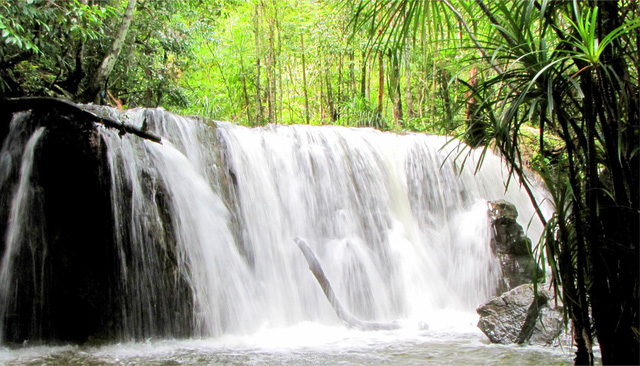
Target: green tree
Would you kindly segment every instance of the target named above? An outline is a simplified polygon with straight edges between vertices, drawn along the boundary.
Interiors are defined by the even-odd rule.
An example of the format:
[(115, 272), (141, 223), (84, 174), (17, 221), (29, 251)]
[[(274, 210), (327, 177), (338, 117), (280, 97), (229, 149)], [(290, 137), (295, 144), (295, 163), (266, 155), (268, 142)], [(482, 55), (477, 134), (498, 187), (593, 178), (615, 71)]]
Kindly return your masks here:
[(57, 96), (80, 101), (93, 101), (98, 93), (105, 102), (135, 106), (156, 106), (163, 104), (184, 107), (187, 103), (186, 92), (180, 82), (182, 70), (186, 68), (192, 54), (192, 34), (202, 22), (200, 17), (207, 14), (210, 24), (218, 15), (221, 2), (213, 1), (208, 2), (168, 0), (78, 0), (59, 2), (40, 0), (2, 2), (0, 7), (0, 96), (22, 96), (26, 95)]
[(0, 7), (0, 95), (7, 96), (32, 95), (56, 93), (69, 94), (68, 89), (73, 93), (79, 89), (79, 84), (86, 74), (84, 61), (87, 44), (97, 44), (103, 32), (109, 32), (109, 25), (115, 17), (115, 8), (109, 5), (100, 6), (88, 5), (86, 1), (70, 1), (59, 5), (52, 2), (31, 0), (3, 2)]
[(83, 94), (84, 99), (90, 100), (95, 99), (98, 95), (99, 91), (110, 75), (123, 47), (126, 38), (133, 18), (133, 13), (136, 6), (137, 0), (128, 0), (122, 21), (116, 31), (114, 39), (109, 50), (105, 55), (99, 67), (96, 71)]

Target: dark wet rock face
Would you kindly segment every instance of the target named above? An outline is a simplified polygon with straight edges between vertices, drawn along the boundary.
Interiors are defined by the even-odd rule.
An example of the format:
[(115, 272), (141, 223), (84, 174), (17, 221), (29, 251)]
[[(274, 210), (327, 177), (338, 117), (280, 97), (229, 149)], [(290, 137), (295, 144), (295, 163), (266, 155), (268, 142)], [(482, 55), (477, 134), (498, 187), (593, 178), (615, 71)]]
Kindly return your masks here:
[(526, 283), (533, 283), (541, 272), (531, 254), (531, 241), (524, 233), (522, 226), (516, 222), (518, 213), (514, 205), (504, 200), (489, 202), (490, 208), (490, 214), (493, 221), (493, 237), (491, 241), (492, 250), (500, 261), (502, 270), (502, 282), (498, 289), (498, 294), (509, 290)]
[(14, 343), (43, 340), (65, 342), (86, 342), (88, 337), (110, 332), (105, 328), (114, 312), (112, 298), (119, 297), (111, 284), (117, 282), (114, 248), (111, 244), (112, 232), (108, 171), (103, 158), (103, 146), (95, 126), (80, 121), (70, 115), (51, 111), (32, 111), (32, 119), (23, 123), (47, 127), (36, 149), (32, 175), (33, 207), (27, 218), (27, 228), (15, 252), (13, 289), (15, 297), (6, 315), (3, 338), (5, 342)]
[[(14, 243), (8, 299), (0, 299), (3, 316), (0, 338), (4, 344), (73, 343), (92, 343), (157, 337), (193, 335), (192, 300), (189, 285), (184, 277), (177, 273), (175, 239), (171, 230), (171, 221), (165, 192), (159, 188), (152, 190), (159, 208), (162, 227), (160, 238), (148, 238), (158, 241), (157, 253), (149, 253), (161, 259), (153, 263), (153, 268), (142, 267), (137, 252), (132, 251), (133, 244), (125, 240), (120, 248), (117, 243), (115, 230), (121, 230), (125, 239), (129, 238), (130, 230), (115, 227), (113, 216), (111, 171), (107, 156), (107, 146), (96, 124), (75, 113), (54, 108), (33, 108), (20, 115), (0, 114), (0, 127), (18, 123), (11, 135), (8, 129), (0, 129), (0, 138), (3, 143), (13, 139), (27, 140), (37, 128), (45, 127), (34, 151), (33, 167), (28, 186), (29, 196), (28, 212), (22, 218), (20, 238)], [(22, 152), (11, 155), (14, 168), (7, 172), (8, 176), (0, 180), (0, 235), (6, 237), (13, 197), (20, 177), (20, 160)], [(152, 310), (139, 309), (137, 294), (148, 292), (165, 294), (154, 302)], [(143, 289), (134, 278), (141, 273), (152, 270), (159, 274)], [(145, 332), (126, 329), (123, 323), (137, 325), (144, 322)], [(126, 203), (128, 191), (118, 192)], [(0, 251), (7, 251), (4, 239), (0, 244)], [(127, 216), (122, 219), (128, 224), (133, 217)], [(130, 212), (130, 205), (121, 210)]]

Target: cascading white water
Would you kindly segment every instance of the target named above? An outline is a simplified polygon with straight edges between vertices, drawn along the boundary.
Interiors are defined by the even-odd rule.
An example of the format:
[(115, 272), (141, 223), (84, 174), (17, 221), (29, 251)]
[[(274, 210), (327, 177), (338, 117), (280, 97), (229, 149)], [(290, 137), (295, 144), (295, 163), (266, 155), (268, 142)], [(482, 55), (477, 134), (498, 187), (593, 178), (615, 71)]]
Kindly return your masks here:
[[(112, 196), (117, 243), (120, 252), (124, 293), (124, 320), (123, 331), (126, 336), (175, 335), (183, 325), (183, 320), (170, 321), (177, 313), (192, 312), (194, 333), (200, 335), (217, 335), (223, 332), (246, 331), (246, 324), (250, 324), (253, 293), (251, 283), (254, 279), (233, 238), (229, 212), (222, 201), (214, 183), (216, 174), (213, 140), (204, 129), (192, 120), (170, 115), (160, 111), (146, 111), (138, 110), (131, 115), (131, 120), (139, 122), (146, 118), (159, 124), (155, 126), (161, 134), (172, 136), (175, 146), (167, 138), (163, 145), (143, 142), (129, 135), (122, 138), (112, 131), (104, 130), (103, 135), (108, 147), (112, 179)], [(177, 300), (183, 304), (171, 303), (172, 291), (180, 291), (180, 286), (186, 286), (191, 293)], [(178, 272), (170, 276), (169, 283), (159, 284), (166, 272)], [(158, 267), (157, 262), (168, 261), (173, 263)], [(159, 324), (165, 329), (156, 329)]]
[[(162, 252), (173, 258), (175, 274), (164, 287), (180, 289), (181, 284), (190, 288), (195, 334), (213, 336), (225, 333), (249, 333), (261, 326), (289, 326), (305, 321), (334, 324), (339, 322), (292, 238), (303, 237), (315, 251), (345, 308), (364, 320), (389, 320), (434, 321), (442, 309), (471, 311), (494, 292), (500, 275), (499, 265), (490, 250), (490, 229), (486, 201), (504, 198), (517, 204), (522, 225), (528, 225), (533, 212), (528, 196), (514, 184), (504, 193), (505, 168), (499, 158), (489, 154), (478, 174), (473, 175), (473, 154), (462, 173), (453, 143), (441, 150), (447, 139), (423, 134), (400, 135), (367, 129), (303, 126), (273, 126), (251, 129), (220, 122), (212, 127), (194, 119), (178, 117), (159, 110), (130, 111), (128, 119), (136, 125), (145, 123), (165, 140), (163, 146), (104, 130), (102, 134), (107, 143), (113, 183), (112, 196), (125, 290), (124, 333), (139, 335), (154, 325), (153, 318), (171, 318), (176, 304), (169, 304), (157, 286)], [(534, 221), (529, 234), (539, 236), (540, 228)], [(179, 325), (168, 324), (167, 334)]]
[[(5, 235), (4, 251), (0, 265), (0, 314), (5, 314), (15, 306), (15, 298), (14, 259), (22, 243), (29, 245), (31, 252), (40, 251), (45, 247), (43, 241), (45, 228), (39, 220), (42, 216), (41, 198), (39, 196), (39, 189), (32, 184), (31, 179), (35, 158), (36, 149), (41, 138), (45, 131), (44, 127), (37, 128), (33, 131), (29, 131), (24, 122), (28, 117), (28, 113), (20, 113), (12, 119), (8, 135), (0, 150), (0, 189), (3, 193), (2, 203), (8, 205), (8, 217)], [(39, 278), (40, 269), (31, 268), (22, 270), (32, 271), (34, 279)], [(4, 333), (5, 323), (0, 321), (0, 338)], [(17, 174), (17, 181), (12, 184), (11, 176)], [(42, 296), (42, 292), (37, 292), (36, 296)]]

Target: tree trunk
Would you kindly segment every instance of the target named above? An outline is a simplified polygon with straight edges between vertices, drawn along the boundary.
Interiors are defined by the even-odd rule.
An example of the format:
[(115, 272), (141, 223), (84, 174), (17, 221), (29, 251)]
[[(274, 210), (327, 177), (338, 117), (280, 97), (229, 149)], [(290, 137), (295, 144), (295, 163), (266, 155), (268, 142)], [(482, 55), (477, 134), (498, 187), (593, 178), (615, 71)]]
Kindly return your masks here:
[(438, 80), (437, 73), (438, 75), (437, 62), (438, 56), (437, 53), (433, 55), (431, 75), (430, 75), (432, 83), (430, 93), (431, 98), (428, 100), (428, 104), (431, 106), (430, 111), (430, 121), (436, 121), (437, 108), (436, 99), (436, 94), (438, 90), (437, 85), (437, 78)]
[(325, 100), (324, 79), (322, 75), (322, 70), (320, 70), (319, 78), (320, 88), (319, 108), (320, 110), (320, 121), (323, 125), (324, 124), (324, 120), (326, 116), (324, 107), (325, 105)]
[(268, 85), (267, 89), (268, 105), (268, 119), (269, 123), (275, 123), (275, 118), (276, 104), (275, 95), (277, 86), (276, 82), (275, 73), (275, 50), (274, 46), (275, 30), (274, 21), (275, 23), (276, 19), (269, 19), (269, 43), (268, 66)]
[(361, 77), (360, 82), (360, 94), (362, 99), (366, 99), (366, 91), (367, 69), (367, 60), (366, 53), (364, 50), (362, 53)]
[(349, 89), (348, 93), (344, 93), (350, 95), (355, 95), (356, 91), (355, 69), (354, 71), (355, 66), (354, 64), (355, 62), (354, 53), (352, 50), (348, 52), (349, 60), (348, 68), (349, 78)]
[(338, 117), (335, 104), (332, 87), (331, 86), (330, 67), (326, 64), (325, 70), (326, 88), (327, 100), (327, 104), (329, 109), (330, 117), (332, 122), (336, 122)]
[(85, 57), (85, 42), (81, 40), (77, 42), (78, 44), (76, 51), (75, 60), (75, 65), (74, 69), (70, 72), (67, 78), (58, 84), (59, 87), (72, 96), (77, 95), (80, 85), (80, 84), (86, 75), (83, 62)]
[[(639, 124), (638, 119), (638, 88), (628, 79), (629, 67), (622, 56), (629, 46), (623, 46), (621, 40), (617, 38), (610, 47), (604, 49), (600, 61), (615, 73), (598, 68), (582, 74), (584, 89), (588, 89), (584, 101), (585, 115), (589, 133), (589, 158), (587, 186), (585, 193), (589, 210), (589, 260), (592, 267), (590, 294), (593, 318), (602, 356), (602, 364), (640, 364), (638, 289), (639, 284), (638, 261), (638, 167), (636, 154)], [(622, 24), (620, 2), (600, 2), (597, 28), (599, 37), (609, 34)], [(604, 141), (605, 159), (597, 157), (596, 148), (600, 141)], [(605, 165), (606, 174), (600, 173), (599, 164)], [(634, 90), (627, 90), (626, 83)], [(636, 42), (640, 39), (636, 31)]]
[[(344, 53), (340, 52), (338, 60), (338, 78), (337, 87), (336, 100), (339, 101), (341, 100), (341, 96), (343, 91), (343, 61)], [(327, 74), (330, 75), (330, 73)]]
[(485, 127), (478, 109), (478, 104), (475, 95), (478, 80), (477, 75), (477, 67), (473, 66), (470, 72), (468, 83), (470, 90), (465, 94), (466, 100), (465, 121), (467, 126), (467, 130), (465, 136), (466, 143), (473, 147), (479, 146), (483, 144), (483, 142)]
[(415, 115), (413, 102), (413, 98), (411, 84), (412, 75), (411, 62), (411, 49), (408, 41), (405, 50), (405, 76), (406, 80), (405, 84), (406, 106), (407, 106), (406, 110), (407, 120), (413, 119)]
[(260, 126), (263, 122), (262, 110), (261, 85), (261, 72), (260, 41), (261, 34), (260, 19), (260, 10), (261, 2), (258, 2), (255, 6), (255, 17), (254, 21), (255, 29), (255, 38), (256, 60), (256, 103), (255, 124)]
[(376, 127), (381, 128), (382, 124), (383, 100), (385, 83), (384, 72), (384, 64), (383, 53), (380, 51), (378, 54), (378, 91), (377, 106)]
[[(576, 344), (576, 356), (574, 360), (576, 364), (593, 365), (593, 359), (590, 323), (588, 319), (589, 307), (585, 297), (584, 280), (580, 280), (581, 272), (585, 269), (581, 260), (575, 261), (578, 268), (574, 268), (574, 257), (575, 249), (571, 248), (573, 244), (569, 239), (570, 235), (565, 228), (564, 220), (559, 221), (561, 235), (559, 263), (565, 304), (568, 308), (568, 312), (572, 322), (574, 337)], [(574, 144), (570, 140), (569, 124), (563, 110), (557, 109), (557, 119), (563, 131), (565, 137), (569, 167), (569, 181), (574, 193), (571, 203), (573, 212), (578, 213), (583, 212), (580, 202), (582, 188), (578, 180), (578, 174), (575, 164), (576, 160)], [(584, 231), (582, 225), (582, 218), (574, 218), (575, 237), (576, 247), (584, 247)], [(560, 93), (554, 92), (554, 102), (558, 105), (562, 105)]]
[(346, 323), (349, 327), (353, 327), (360, 330), (391, 330), (400, 328), (400, 324), (396, 322), (386, 323), (363, 321), (352, 316), (342, 305), (336, 295), (328, 279), (325, 274), (319, 261), (310, 247), (302, 240), (296, 237), (294, 240), (303, 254), (308, 264), (310, 270), (316, 279), (327, 299), (333, 308), (339, 319)]
[(281, 124), (283, 120), (282, 112), (283, 108), (283, 97), (282, 74), (283, 74), (281, 56), (282, 58), (282, 32), (277, 9), (278, 9), (278, 1), (273, 0), (273, 4), (275, 13), (275, 17), (277, 34), (278, 43), (277, 50), (276, 66), (277, 78), (276, 97), (277, 105), (277, 119)]
[(251, 118), (250, 111), (250, 102), (249, 98), (245, 72), (243, 56), (242, 57), (242, 52), (239, 52), (240, 56), (241, 78), (243, 88), (244, 102), (244, 108), (246, 112), (247, 119), (247, 123), (250, 125), (254, 124)]
[(123, 46), (133, 18), (133, 15), (137, 0), (128, 0), (123, 19), (118, 29), (110, 50), (103, 60), (94, 77), (85, 91), (82, 99), (86, 101), (97, 101), (98, 95), (101, 89), (102, 88), (106, 89), (106, 85), (104, 85), (112, 70), (118, 58)]
[(390, 96), (393, 103), (393, 113), (394, 123), (397, 125), (401, 125), (403, 120), (402, 99), (402, 94), (400, 84), (400, 62), (398, 54), (390, 52), (389, 57), (391, 63), (392, 69), (390, 75), (390, 86), (389, 84), (390, 92)]
[(304, 34), (301, 34), (302, 59), (303, 77), (303, 88), (305, 107), (305, 114), (306, 124), (309, 124), (310, 122), (309, 105), (308, 101), (307, 80), (306, 74), (307, 74), (306, 70), (305, 51), (304, 38)]
[(453, 123), (453, 113), (451, 107), (451, 100), (448, 86), (449, 76), (448, 72), (445, 67), (438, 70), (438, 78), (440, 82), (441, 86), (441, 95), (446, 116), (446, 124), (448, 129), (452, 127)]

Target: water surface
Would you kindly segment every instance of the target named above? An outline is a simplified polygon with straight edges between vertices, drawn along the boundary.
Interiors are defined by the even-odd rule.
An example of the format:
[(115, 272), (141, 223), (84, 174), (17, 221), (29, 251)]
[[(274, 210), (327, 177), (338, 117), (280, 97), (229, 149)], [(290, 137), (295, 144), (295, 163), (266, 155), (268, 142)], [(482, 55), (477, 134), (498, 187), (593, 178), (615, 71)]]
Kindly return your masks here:
[(415, 326), (407, 325), (401, 329), (390, 331), (357, 331), (338, 326), (327, 326), (309, 322), (304, 322), (290, 328), (271, 328), (266, 326), (249, 336), (228, 335), (216, 338), (183, 340), (166, 340), (98, 346), (28, 347), (16, 350), (0, 350), (0, 363), (7, 365), (170, 365), (468, 365), (472, 364), (493, 365), (559, 365), (572, 364), (573, 351), (570, 347), (549, 346), (492, 345), (481, 332), (471, 326), (436, 330), (422, 330)]

